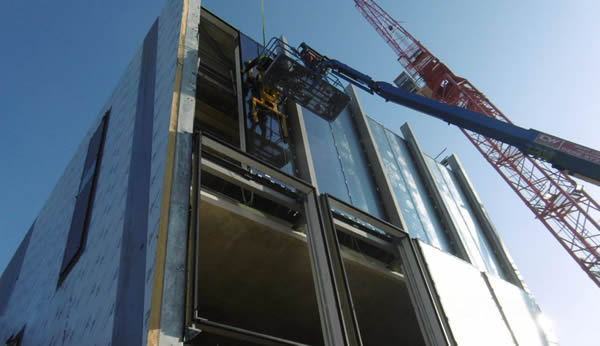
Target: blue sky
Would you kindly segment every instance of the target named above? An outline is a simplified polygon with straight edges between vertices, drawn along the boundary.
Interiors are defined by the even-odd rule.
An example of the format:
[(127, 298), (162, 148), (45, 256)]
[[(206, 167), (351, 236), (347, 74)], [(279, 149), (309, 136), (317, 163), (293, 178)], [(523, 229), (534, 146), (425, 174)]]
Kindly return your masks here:
[[(2, 160), (0, 172), (0, 230), (3, 240), (0, 246), (0, 271), (4, 268), (50, 193), (81, 140), (164, 4), (164, 0), (53, 1), (0, 1), (0, 156)], [(541, 130), (599, 149), (600, 86), (596, 64), (600, 57), (598, 41), (600, 5), (594, 0), (566, 1), (443, 1), (439, 0), (415, 1), (379, 0), (382, 6), (457, 74), (467, 78), (482, 91), (516, 124)], [(407, 120), (411, 123), (425, 151), (434, 156), (444, 149), (458, 154), (504, 241), (542, 309), (554, 323), (563, 345), (595, 345), (597, 323), (596, 312), (600, 310), (600, 291), (587, 277), (459, 131), (436, 120), (385, 102), (374, 96), (361, 93), (361, 100), (367, 113), (395, 131)], [(316, 0), (288, 1), (265, 0), (267, 37), (285, 34), (293, 46), (305, 41), (328, 56), (334, 57), (378, 79), (391, 81), (402, 71), (392, 51), (360, 15), (350, 0), (320, 1)], [(203, 5), (255, 39), (262, 38), (259, 0), (232, 1), (204, 0)], [(600, 189), (587, 185), (585, 189), (600, 201)]]

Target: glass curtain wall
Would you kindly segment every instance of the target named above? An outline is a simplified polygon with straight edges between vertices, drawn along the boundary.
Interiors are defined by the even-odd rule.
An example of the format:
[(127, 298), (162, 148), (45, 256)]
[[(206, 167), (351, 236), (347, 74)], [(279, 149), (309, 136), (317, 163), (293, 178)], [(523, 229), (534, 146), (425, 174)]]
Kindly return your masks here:
[(447, 230), (440, 221), (436, 209), (422, 180), (404, 140), (374, 120), (369, 117), (369, 124), (394, 193), (411, 236), (419, 239), (446, 252), (456, 254), (451, 242)]
[(445, 203), (463, 241), (464, 246), (475, 266), (477, 266), (480, 270), (489, 272), (506, 280), (506, 276), (503, 271), (497, 256), (487, 238), (484, 231), (472, 210), (458, 182), (452, 172), (447, 168), (426, 155), (425, 159), (436, 183), (440, 190)]
[(351, 111), (347, 106), (332, 123), (303, 108), (303, 113), (318, 186), (321, 193), (328, 193), (369, 213), (381, 219), (386, 219), (385, 213), (382, 206), (378, 190), (369, 167), (368, 161), (360, 142), (361, 140), (354, 124)]

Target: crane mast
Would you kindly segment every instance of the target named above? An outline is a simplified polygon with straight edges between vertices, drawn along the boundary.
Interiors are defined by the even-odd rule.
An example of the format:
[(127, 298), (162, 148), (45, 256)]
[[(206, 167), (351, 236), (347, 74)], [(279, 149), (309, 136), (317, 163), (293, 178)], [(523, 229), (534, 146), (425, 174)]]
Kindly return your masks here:
[[(600, 288), (600, 205), (584, 191), (565, 173), (545, 162), (524, 154), (517, 148), (467, 130), (461, 129), (468, 139), (516, 193), (519, 197), (559, 242), (562, 246), (596, 284)], [(361, 13), (398, 56), (398, 61), (410, 77), (415, 92), (441, 102), (475, 111), (504, 122), (512, 123), (488, 98), (466, 79), (455, 75), (452, 71), (428, 50), (373, 0), (355, 0), (355, 5)]]

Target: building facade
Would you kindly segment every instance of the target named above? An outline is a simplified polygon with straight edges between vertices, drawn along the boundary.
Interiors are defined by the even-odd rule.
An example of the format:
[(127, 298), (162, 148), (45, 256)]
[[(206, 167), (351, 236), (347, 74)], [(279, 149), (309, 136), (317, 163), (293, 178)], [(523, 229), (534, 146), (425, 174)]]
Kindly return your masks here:
[(278, 113), (256, 116), (256, 71), (246, 71), (246, 63), (263, 54), (261, 45), (201, 7), (199, 0), (169, 0), (112, 94), (0, 279), (0, 339), (8, 344), (229, 345), (545, 345), (556, 344), (540, 322), (541, 315), (456, 156), (450, 156), (439, 162), (423, 153), (408, 123), (398, 135), (366, 115), (352, 86), (344, 89), (351, 102), (334, 121), (328, 121), (290, 101), (278, 103)]

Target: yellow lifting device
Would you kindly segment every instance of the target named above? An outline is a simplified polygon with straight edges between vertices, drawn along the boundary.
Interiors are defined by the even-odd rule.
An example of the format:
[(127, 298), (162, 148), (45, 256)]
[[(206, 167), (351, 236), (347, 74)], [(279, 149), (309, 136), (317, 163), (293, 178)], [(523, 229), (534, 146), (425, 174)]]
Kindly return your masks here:
[(271, 58), (260, 57), (252, 61), (250, 61), (246, 64), (247, 80), (252, 89), (251, 106), (252, 104), (250, 116), (255, 124), (259, 124), (264, 116), (272, 116), (279, 120), (281, 131), (281, 136), (284, 141), (287, 141), (288, 135), (286, 115), (279, 111), (279, 107), (278, 104), (280, 97), (279, 93), (262, 82), (262, 72), (260, 68), (256, 68), (256, 73), (254, 67), (257, 65), (261, 65), (263, 59), (269, 59)]

